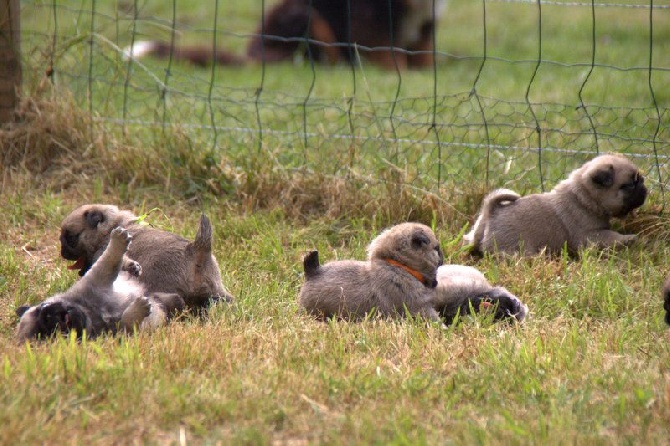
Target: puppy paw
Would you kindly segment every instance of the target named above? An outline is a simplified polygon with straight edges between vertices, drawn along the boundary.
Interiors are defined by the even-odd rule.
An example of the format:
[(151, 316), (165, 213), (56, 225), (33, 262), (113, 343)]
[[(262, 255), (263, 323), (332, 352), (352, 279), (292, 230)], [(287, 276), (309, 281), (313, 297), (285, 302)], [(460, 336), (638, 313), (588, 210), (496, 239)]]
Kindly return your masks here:
[(212, 295), (209, 299), (209, 303), (211, 304), (215, 304), (219, 302), (229, 303), (233, 303), (234, 298), (230, 293), (224, 292), (225, 293)]
[(130, 329), (132, 327), (139, 324), (147, 317), (148, 317), (151, 311), (151, 303), (147, 297), (142, 296), (135, 299), (123, 313), (122, 320), (125, 326)]
[(146, 317), (150, 314), (151, 308), (151, 302), (147, 297), (143, 296), (136, 299), (133, 303), (132, 308), (133, 306), (133, 311), (138, 317), (142, 319)]
[(130, 244), (132, 237), (129, 232), (125, 229), (121, 227), (117, 227), (112, 230), (110, 237), (111, 241), (116, 242), (120, 242), (126, 246)]
[(136, 261), (131, 259), (125, 259), (122, 268), (122, 270), (128, 272), (131, 276), (135, 277), (139, 277), (140, 276), (142, 272), (142, 268), (140, 264)]

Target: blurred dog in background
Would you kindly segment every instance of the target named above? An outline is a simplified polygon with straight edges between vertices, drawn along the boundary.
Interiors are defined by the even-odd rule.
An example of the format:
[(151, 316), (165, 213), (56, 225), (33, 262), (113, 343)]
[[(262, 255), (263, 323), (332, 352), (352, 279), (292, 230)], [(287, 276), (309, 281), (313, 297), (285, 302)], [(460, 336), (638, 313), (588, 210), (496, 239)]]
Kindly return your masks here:
[(180, 46), (160, 41), (139, 41), (124, 50), (125, 58), (137, 58), (149, 55), (187, 61), (200, 66), (205, 66), (214, 63), (237, 66), (250, 62), (277, 62), (293, 60), (298, 55), (315, 62), (334, 64), (344, 61), (355, 64), (359, 63), (358, 56), (362, 55), (374, 64), (385, 69), (425, 68), (433, 64), (434, 37), (437, 23), (446, 6), (446, 0), (282, 0), (268, 11), (248, 45), (245, 57), (238, 56), (227, 50), (215, 50), (205, 45)]

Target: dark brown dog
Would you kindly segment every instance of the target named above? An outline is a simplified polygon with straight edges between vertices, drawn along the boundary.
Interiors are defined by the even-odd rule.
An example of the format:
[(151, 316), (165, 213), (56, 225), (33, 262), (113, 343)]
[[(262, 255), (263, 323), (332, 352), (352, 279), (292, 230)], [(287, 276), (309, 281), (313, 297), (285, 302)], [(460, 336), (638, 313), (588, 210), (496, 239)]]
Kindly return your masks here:
[[(269, 10), (247, 48), (246, 60), (253, 62), (275, 62), (292, 60), (299, 50), (310, 61), (332, 63), (343, 61), (357, 63), (358, 54), (362, 54), (373, 63), (386, 69), (424, 68), (433, 65), (433, 41), (436, 24), (446, 5), (446, 0), (283, 0)], [(126, 56), (135, 58), (150, 54), (159, 57), (169, 57), (172, 52), (172, 59), (189, 61), (195, 64), (204, 65), (214, 62), (226, 65), (240, 65), (246, 59), (233, 55), (227, 50), (214, 51), (205, 46), (173, 47), (166, 43), (139, 41), (131, 48), (125, 50)]]
[(133, 241), (124, 260), (124, 269), (129, 270), (137, 269), (137, 262), (141, 268), (139, 279), (149, 292), (175, 293), (182, 297), (188, 308), (205, 308), (210, 302), (220, 300), (231, 302), (233, 297), (222, 284), (218, 265), (212, 253), (212, 227), (206, 216), (202, 215), (198, 233), (192, 242), (172, 233), (156, 229), (137, 223), (138, 218), (128, 211), (119, 210), (116, 206), (96, 204), (80, 206), (64, 219), (61, 226), (61, 254), (65, 259), (77, 261), (70, 269), (79, 269), (81, 275), (85, 274), (108, 244), (110, 231), (117, 226), (127, 229), (133, 237)]

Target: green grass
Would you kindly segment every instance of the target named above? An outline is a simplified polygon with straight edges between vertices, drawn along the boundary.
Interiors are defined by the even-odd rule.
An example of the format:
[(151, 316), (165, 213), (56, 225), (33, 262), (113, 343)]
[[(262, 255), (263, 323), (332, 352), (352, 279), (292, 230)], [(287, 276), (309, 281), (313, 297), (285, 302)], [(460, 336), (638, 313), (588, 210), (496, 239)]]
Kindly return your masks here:
[[(255, 93), (264, 72), (259, 67), (203, 69), (174, 65), (167, 100), (160, 100), (154, 77), (165, 80), (164, 62), (145, 60), (148, 73), (135, 65), (130, 77), (115, 48), (96, 36), (95, 78), (89, 103), (88, 62), (89, 13), (78, 14), (81, 2), (59, 2), (56, 88), (38, 84), (44, 68), (44, 34), (54, 29), (50, 2), (24, 2), (26, 93), (20, 125), (0, 129), (2, 179), (0, 190), (0, 444), (111, 443), (278, 444), (667, 444), (670, 433), (670, 332), (664, 324), (660, 291), (670, 257), (667, 217), (657, 211), (666, 203), (658, 182), (667, 176), (667, 167), (660, 165), (661, 178), (649, 158), (639, 158), (652, 193), (640, 216), (615, 226), (641, 234), (637, 244), (617, 253), (584, 252), (581, 258), (471, 259), (459, 241), (475, 214), (484, 191), (502, 184), (526, 193), (540, 190), (537, 153), (525, 150), (536, 146), (537, 138), (524, 98), (537, 53), (537, 5), (487, 2), (488, 59), (477, 87), (490, 127), (491, 151), (467, 145), (487, 144), (476, 97), (469, 96), (482, 55), (481, 2), (453, 0), (440, 27), (438, 47), (453, 56), (438, 63), (436, 126), (443, 148), (436, 147), (430, 127), (434, 109), (432, 72), (386, 73), (365, 65), (353, 75), (349, 67), (266, 66), (260, 109), (264, 130), (262, 147), (257, 133), (233, 131), (226, 127), (256, 128)], [(68, 287), (78, 278), (59, 257), (59, 222), (77, 205), (93, 202), (113, 203), (146, 216), (150, 223), (193, 238), (200, 211), (208, 214), (214, 225), (214, 248), (225, 284), (237, 298), (233, 307), (215, 307), (207, 319), (185, 318), (155, 332), (78, 342), (64, 338), (32, 346), (15, 345), (16, 306), (37, 302)], [(522, 325), (493, 324), (486, 317), (468, 317), (446, 331), (417, 321), (317, 322), (298, 311), (302, 254), (317, 247), (323, 260), (364, 258), (366, 245), (383, 228), (408, 219), (433, 225), (449, 262), (476, 265), (494, 283), (507, 287), (529, 306), (532, 317)], [(590, 64), (590, 8), (543, 6), (543, 59), (563, 63), (587, 63), (583, 68), (543, 63), (529, 93), (543, 129), (543, 144), (568, 152), (544, 152), (541, 172), (547, 189), (594, 152), (592, 136), (579, 109), (577, 93)], [(598, 123), (600, 149), (649, 154), (655, 125), (644, 71), (627, 71), (597, 67), (583, 93)], [(626, 68), (646, 65), (648, 10), (598, 8), (596, 61)], [(259, 17), (252, 2), (220, 5), (221, 44), (242, 53), (245, 40), (226, 33), (252, 33)], [(121, 20), (130, 2), (98, 2), (97, 33), (119, 47), (128, 43), (132, 22)], [(178, 3), (183, 42), (210, 41), (213, 12), (211, 3)], [(171, 16), (171, 3), (144, 2), (138, 37), (169, 36), (159, 22)], [(655, 53), (659, 67), (669, 49), (670, 16), (660, 9), (655, 12)], [(663, 71), (653, 74), (660, 107), (667, 109), (669, 79)], [(314, 89), (307, 103), (307, 145), (301, 108), (313, 79)], [(109, 121), (123, 117), (160, 124), (154, 127)], [(667, 124), (656, 141), (664, 155)], [(207, 98), (212, 72), (216, 81), (211, 102)], [(211, 132), (212, 115), (219, 133)]]
[[(76, 342), (66, 338), (30, 347), (13, 344), (14, 308), (25, 301), (37, 302), (74, 282), (76, 277), (58, 257), (58, 226), (62, 217), (78, 204), (93, 200), (86, 192), (5, 191), (14, 201), (0, 205), (3, 219), (1, 309), (2, 374), (0, 380), (1, 443), (60, 442), (65, 431), (69, 442), (177, 442), (183, 436), (192, 443), (264, 443), (302, 441), (321, 443), (547, 443), (630, 443), (663, 444), (667, 440), (670, 403), (668, 331), (662, 319), (660, 289), (670, 254), (666, 244), (644, 237), (629, 250), (608, 254), (586, 251), (580, 260), (542, 258), (495, 260), (487, 257), (475, 264), (495, 283), (502, 284), (527, 302), (533, 317), (522, 326), (494, 324), (484, 318), (467, 318), (447, 331), (412, 321), (317, 322), (300, 313), (296, 299), (301, 280), (301, 254), (317, 246), (324, 260), (364, 257), (364, 247), (379, 229), (372, 222), (320, 219), (303, 224), (286, 217), (281, 210), (257, 210), (251, 213), (205, 196), (200, 206), (187, 205), (153, 192), (134, 205), (137, 213), (156, 207), (147, 220), (192, 238), (199, 210), (205, 211), (215, 223), (215, 252), (221, 263), (224, 281), (237, 298), (234, 307), (215, 308), (206, 320), (187, 318), (151, 334)], [(437, 221), (437, 231), (451, 263), (471, 263), (446, 221)], [(96, 197), (103, 202), (119, 202), (113, 193)]]
[[(390, 162), (406, 171), (409, 180), (430, 189), (465, 179), (521, 188), (552, 185), (574, 166), (574, 152), (582, 162), (598, 150), (637, 153), (651, 180), (662, 181), (668, 169), (656, 170), (655, 151), (663, 156), (668, 139), (667, 113), (670, 85), (665, 55), (670, 51), (670, 14), (662, 8), (652, 11), (653, 39), (650, 47), (650, 10), (643, 8), (597, 7), (594, 26), (590, 7), (542, 5), (518, 3), (453, 0), (440, 24), (436, 44), (439, 55), (436, 71), (385, 72), (366, 64), (354, 72), (347, 66), (313, 68), (307, 63), (286, 63), (261, 67), (198, 69), (182, 64), (150, 59), (127, 65), (119, 50), (135, 39), (169, 39), (173, 13), (172, 2), (95, 2), (95, 14), (77, 2), (61, 2), (54, 8), (49, 2), (35, 1), (24, 8), (25, 58), (41, 68), (50, 64), (50, 48), (55, 40), (54, 81), (74, 92), (77, 103), (120, 133), (155, 144), (165, 128), (176, 128), (197, 140), (198, 147), (236, 158), (247, 158), (250, 149), (275, 156), (281, 166), (307, 166), (338, 175), (355, 163), (362, 171), (385, 170)], [(242, 54), (250, 33), (256, 30), (260, 6), (246, 1), (236, 5), (182, 1), (176, 3), (177, 42), (211, 44)], [(37, 82), (45, 70), (26, 70), (28, 85)], [(486, 57), (484, 61), (484, 18), (486, 22)], [(660, 123), (653, 101), (652, 92), (660, 109)], [(654, 70), (649, 81), (650, 56)], [(544, 148), (541, 156), (531, 149)]]

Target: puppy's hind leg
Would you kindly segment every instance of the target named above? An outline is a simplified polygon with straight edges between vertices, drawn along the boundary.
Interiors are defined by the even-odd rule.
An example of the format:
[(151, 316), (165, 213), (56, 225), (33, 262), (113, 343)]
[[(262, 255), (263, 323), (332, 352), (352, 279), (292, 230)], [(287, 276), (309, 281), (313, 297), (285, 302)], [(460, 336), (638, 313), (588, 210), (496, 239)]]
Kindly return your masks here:
[(127, 307), (122, 316), (121, 321), (121, 328), (128, 332), (132, 332), (135, 328), (153, 330), (166, 324), (171, 318), (184, 309), (184, 301), (179, 295), (172, 293), (156, 293), (148, 297), (142, 296), (137, 298)]
[(134, 328), (139, 326), (151, 313), (151, 303), (149, 299), (143, 296), (140, 296), (133, 300), (124, 311), (121, 317), (120, 328), (128, 332), (132, 333)]
[(150, 314), (141, 322), (140, 328), (143, 330), (153, 330), (166, 324), (171, 319), (184, 309), (185, 303), (181, 296), (173, 293), (155, 293), (148, 298), (151, 302)]
[(173, 293), (163, 293), (157, 292), (150, 296), (156, 303), (160, 305), (167, 315), (167, 317), (171, 317), (184, 310), (185, 306), (185, 303), (183, 299), (180, 295)]
[(110, 240), (105, 250), (100, 257), (86, 274), (82, 280), (91, 281), (98, 286), (108, 286), (111, 288), (113, 283), (116, 279), (122, 267), (124, 254), (127, 250), (132, 238), (128, 231), (120, 227), (116, 227), (110, 234)]

